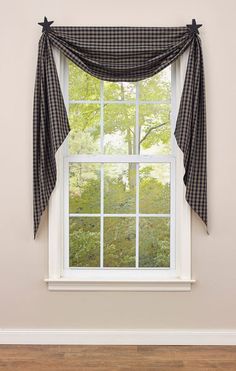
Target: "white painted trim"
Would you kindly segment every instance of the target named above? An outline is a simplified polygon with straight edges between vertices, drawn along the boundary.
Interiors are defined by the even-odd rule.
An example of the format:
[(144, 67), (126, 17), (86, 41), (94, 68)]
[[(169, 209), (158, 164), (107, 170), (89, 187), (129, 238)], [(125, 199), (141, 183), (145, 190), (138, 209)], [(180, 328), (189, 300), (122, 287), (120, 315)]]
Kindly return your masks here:
[[(100, 104), (101, 102), (101, 100), (69, 100), (69, 104)], [(111, 104), (126, 104), (135, 105), (136, 100), (131, 101), (111, 100), (104, 100), (104, 103)], [(140, 100), (139, 103), (140, 105), (151, 104), (157, 104), (161, 105), (168, 104), (171, 102), (167, 100), (159, 101), (150, 101)]]
[(105, 329), (51, 329), (0, 329), (0, 344), (38, 344), (91, 345), (236, 345), (236, 329), (232, 330), (194, 330), (157, 330), (159, 329), (151, 330), (140, 329), (134, 330), (130, 329), (126, 330), (117, 330), (113, 329), (109, 330)]
[[(183, 158), (183, 154), (179, 147), (175, 144), (176, 156), (176, 247), (176, 271), (177, 275), (184, 279), (191, 279), (191, 211), (190, 207), (186, 201), (185, 196), (186, 191), (183, 180), (184, 171)], [(176, 117), (173, 117), (175, 123), (176, 121), (178, 112), (184, 83), (187, 65), (189, 50), (188, 50), (175, 62), (175, 66), (177, 73), (174, 75), (177, 80), (173, 82), (177, 86), (173, 89), (176, 93), (173, 104)]]
[(173, 156), (171, 155), (162, 156), (156, 155), (101, 155), (71, 155), (67, 157), (66, 156), (65, 161), (69, 162), (90, 163), (144, 163), (173, 163), (175, 160)]
[[(64, 194), (63, 189), (63, 178), (64, 174), (63, 167), (63, 155), (65, 148), (65, 142), (58, 150), (56, 153), (57, 175), (57, 179), (56, 184), (49, 201), (48, 235), (48, 269), (50, 277), (55, 279), (60, 278), (63, 270), (63, 263), (62, 259), (63, 255), (63, 246), (62, 242), (64, 238), (64, 222), (63, 215), (61, 210), (63, 203)], [(59, 51), (55, 48), (53, 48), (53, 53), (60, 83), (62, 87), (66, 84), (67, 73), (62, 73), (62, 69), (64, 71), (66, 65), (63, 58)], [(65, 92), (63, 90), (64, 99), (66, 100)]]
[(84, 280), (80, 279), (81, 280), (70, 278), (62, 278), (60, 279), (44, 279), (48, 284), (48, 289), (52, 291), (128, 291), (137, 292), (150, 291), (148, 292), (166, 291), (170, 292), (177, 291), (191, 291), (191, 284), (195, 282), (194, 280), (168, 279), (156, 280), (157, 281), (144, 279), (140, 280), (115, 280), (107, 279), (103, 281), (97, 279), (93, 280), (85, 279)]

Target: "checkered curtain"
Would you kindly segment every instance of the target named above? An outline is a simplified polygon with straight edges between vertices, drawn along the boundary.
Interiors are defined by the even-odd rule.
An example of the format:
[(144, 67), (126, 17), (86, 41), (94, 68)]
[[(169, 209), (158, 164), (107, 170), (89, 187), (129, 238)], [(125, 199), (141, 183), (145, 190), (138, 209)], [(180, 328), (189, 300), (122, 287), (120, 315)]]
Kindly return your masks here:
[(185, 169), (184, 182), (186, 186), (186, 200), (207, 226), (207, 183), (206, 160), (207, 151), (206, 134), (206, 120), (204, 74), (201, 44), (197, 29), (186, 27), (51, 27), (44, 29), (39, 42), (39, 46), (34, 98), (34, 126), (33, 143), (34, 161), (33, 165), (34, 181), (34, 236), (36, 236), (42, 214), (47, 206), (56, 182), (56, 168), (55, 153), (64, 141), (70, 130), (67, 114), (61, 91), (56, 68), (51, 47), (55, 47), (84, 71), (100, 79), (110, 81), (138, 81), (150, 77), (159, 72), (176, 60), (185, 50), (189, 49), (188, 65), (176, 124), (175, 135), (178, 145), (183, 152)]

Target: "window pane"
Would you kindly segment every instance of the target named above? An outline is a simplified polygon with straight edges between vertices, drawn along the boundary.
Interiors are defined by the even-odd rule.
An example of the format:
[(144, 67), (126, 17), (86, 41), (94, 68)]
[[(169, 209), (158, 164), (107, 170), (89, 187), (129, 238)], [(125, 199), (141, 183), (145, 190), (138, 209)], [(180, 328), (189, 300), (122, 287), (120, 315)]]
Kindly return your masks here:
[(136, 237), (135, 226), (136, 228), (135, 218), (123, 217), (105, 217), (104, 220), (104, 267), (135, 267), (135, 241)]
[(139, 108), (139, 115), (140, 137), (140, 153), (145, 155), (166, 154), (171, 153), (171, 131), (170, 110), (170, 106), (167, 104), (142, 104)]
[(135, 208), (136, 174), (136, 164), (132, 163), (124, 163), (120, 164), (104, 164), (104, 213), (121, 213), (123, 214), (128, 213), (135, 213), (136, 206)]
[(93, 77), (81, 69), (71, 62), (69, 60), (69, 100), (99, 100), (100, 98), (100, 80)]
[(171, 98), (171, 67), (169, 66), (164, 70), (150, 78), (143, 80), (139, 82), (139, 96), (140, 100), (147, 101), (163, 101), (170, 100)]
[(70, 154), (95, 154), (100, 152), (100, 104), (71, 104), (69, 108), (69, 119), (71, 130), (69, 137), (69, 150)]
[(104, 110), (104, 149), (106, 154), (135, 154), (135, 106), (130, 104), (106, 104)]
[(104, 100), (135, 100), (136, 96), (136, 84), (131, 82), (109, 82), (105, 81), (104, 84)]
[(139, 267), (170, 267), (170, 222), (169, 218), (147, 217), (141, 217), (139, 221)]
[(139, 192), (140, 198), (140, 213), (147, 214), (170, 214), (170, 163), (156, 163), (154, 164), (141, 164), (139, 172), (140, 178)]
[(69, 167), (69, 213), (100, 213), (100, 164), (80, 163), (71, 163)]
[(70, 267), (100, 267), (100, 217), (77, 217), (75, 218), (70, 218), (69, 253), (69, 260)]

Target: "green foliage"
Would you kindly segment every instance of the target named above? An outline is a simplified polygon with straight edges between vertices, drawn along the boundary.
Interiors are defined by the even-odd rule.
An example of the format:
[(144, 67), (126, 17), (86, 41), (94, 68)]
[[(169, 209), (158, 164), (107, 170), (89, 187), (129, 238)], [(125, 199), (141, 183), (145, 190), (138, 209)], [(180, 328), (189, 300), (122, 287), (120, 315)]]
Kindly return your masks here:
[(100, 218), (91, 218), (83, 217), (77, 218), (70, 218), (70, 267), (99, 267), (100, 263)]
[(128, 82), (109, 82), (105, 81), (104, 84), (104, 100), (106, 101), (119, 100), (135, 100), (136, 96), (136, 83)]
[(165, 183), (163, 180), (158, 177), (158, 171), (163, 177), (166, 170), (167, 174), (167, 179), (169, 180), (170, 173), (169, 173), (167, 164), (154, 164), (150, 165), (145, 165), (141, 166), (140, 171), (140, 186), (139, 184), (140, 195), (139, 199), (140, 201), (140, 213), (147, 214), (170, 214), (170, 185), (169, 181)]
[(169, 153), (171, 148), (170, 147), (171, 143), (170, 112), (170, 106), (166, 104), (142, 104), (139, 109), (139, 124), (141, 129), (140, 144), (140, 150), (141, 154), (152, 154)]
[(71, 154), (85, 154), (98, 153), (100, 150), (100, 145), (99, 141), (100, 133), (100, 105), (96, 104), (71, 104), (69, 110), (69, 118), (71, 130), (69, 137), (69, 150)]
[(165, 69), (167, 70), (161, 72), (161, 73), (157, 74), (150, 78), (140, 81), (139, 92), (139, 96), (141, 101), (170, 101), (171, 95), (171, 88), (169, 80), (168, 75), (170, 72), (170, 68)]
[(169, 219), (167, 218), (143, 217), (145, 218), (140, 218), (140, 237), (139, 261), (140, 267), (169, 267), (170, 261), (170, 226)]
[(135, 267), (135, 218), (119, 217), (106, 217), (104, 220), (104, 267)]
[[(135, 152), (134, 146), (135, 142), (135, 123), (136, 125), (135, 116), (135, 105), (107, 104), (104, 110), (104, 123), (105, 145), (105, 153), (110, 154), (134, 154)], [(118, 146), (116, 146), (116, 142), (118, 137), (122, 138)]]
[[(113, 213), (111, 214), (120, 213), (124, 214), (127, 213), (135, 213), (135, 181), (136, 173), (135, 169), (129, 169), (134, 164), (106, 164), (104, 167), (104, 176), (104, 212), (107, 213)], [(130, 181), (131, 176), (134, 182)]]
[(100, 213), (100, 164), (91, 164), (71, 163), (69, 171), (69, 207), (70, 213)]
[(88, 100), (88, 96), (90, 101), (91, 100), (99, 100), (100, 98), (100, 80), (93, 77), (83, 71), (71, 62), (69, 62), (69, 100)]

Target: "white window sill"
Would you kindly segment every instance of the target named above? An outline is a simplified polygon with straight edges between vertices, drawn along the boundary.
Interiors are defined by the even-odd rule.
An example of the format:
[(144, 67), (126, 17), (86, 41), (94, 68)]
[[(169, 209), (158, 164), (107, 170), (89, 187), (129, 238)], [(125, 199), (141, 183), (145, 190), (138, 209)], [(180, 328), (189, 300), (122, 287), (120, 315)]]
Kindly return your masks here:
[(48, 285), (48, 289), (51, 291), (150, 291), (170, 291), (191, 291), (191, 284), (197, 281), (188, 279), (177, 279), (163, 280), (150, 281), (138, 280), (126, 280), (128, 281), (116, 280), (103, 281), (93, 280), (77, 280), (69, 278), (60, 278), (58, 279), (45, 279)]

